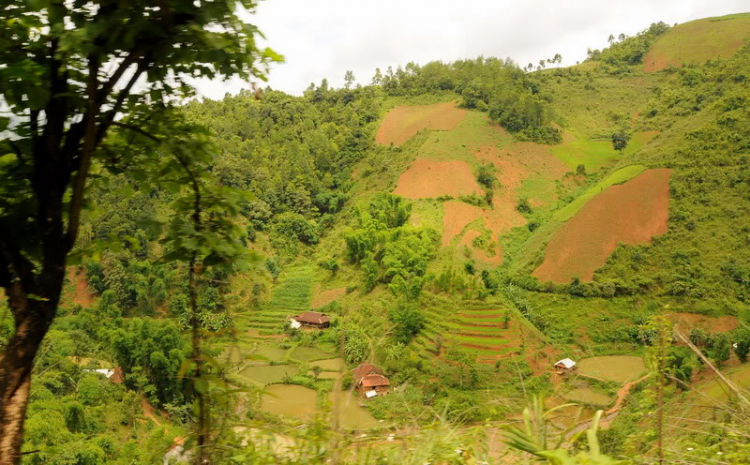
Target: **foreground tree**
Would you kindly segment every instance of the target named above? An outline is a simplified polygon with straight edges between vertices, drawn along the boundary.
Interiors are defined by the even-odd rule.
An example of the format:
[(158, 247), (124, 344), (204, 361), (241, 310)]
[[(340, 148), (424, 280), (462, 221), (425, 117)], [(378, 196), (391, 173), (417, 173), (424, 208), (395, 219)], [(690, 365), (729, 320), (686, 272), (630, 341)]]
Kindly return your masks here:
[(185, 79), (205, 77), (263, 77), (265, 68), (258, 67), (278, 57), (269, 50), (258, 52), (255, 41), (259, 31), (239, 18), (237, 8), (255, 9), (255, 0), (220, 0), (208, 2), (154, 2), (150, 0), (85, 2), (56, 0), (20, 1), (0, 0), (0, 108), (7, 107), (11, 117), (0, 117), (0, 128), (7, 136), (0, 143), (0, 285), (4, 288), (15, 323), (15, 332), (0, 358), (0, 463), (19, 463), (34, 357), (56, 314), (64, 279), (67, 260), (76, 243), (89, 173), (93, 170), (125, 171), (140, 179), (170, 175), (151, 171), (157, 151), (137, 145), (140, 138), (107, 138), (112, 126), (133, 134), (160, 133), (164, 139), (169, 119), (161, 117), (172, 105), (194, 94), (193, 86)]

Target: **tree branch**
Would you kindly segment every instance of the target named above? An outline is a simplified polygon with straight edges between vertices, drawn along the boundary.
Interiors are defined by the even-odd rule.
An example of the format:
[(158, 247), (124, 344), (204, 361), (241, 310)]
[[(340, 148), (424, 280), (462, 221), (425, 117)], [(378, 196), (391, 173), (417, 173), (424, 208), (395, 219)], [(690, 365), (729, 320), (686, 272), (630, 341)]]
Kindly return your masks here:
[(73, 186), (73, 191), (70, 204), (68, 228), (65, 239), (67, 251), (72, 249), (77, 238), (86, 181), (90, 166), (91, 158), (96, 146), (96, 120), (99, 110), (97, 102), (98, 92), (98, 72), (100, 67), (99, 56), (94, 52), (89, 57), (89, 72), (87, 84), (88, 107), (83, 149)]
[(155, 136), (140, 128), (136, 126), (121, 122), (113, 121), (111, 124), (114, 126), (120, 127), (137, 133), (142, 135), (148, 138), (157, 143), (161, 143), (162, 139), (157, 136)]
[(107, 82), (102, 87), (99, 91), (99, 96), (97, 102), (98, 105), (102, 105), (117, 84), (127, 69), (139, 59), (141, 53), (141, 49), (135, 48), (130, 52)]
[(104, 137), (107, 131), (112, 124), (117, 114), (120, 110), (125, 100), (130, 94), (132, 88), (142, 74), (148, 67), (144, 62), (140, 62), (137, 69), (125, 87), (120, 91), (112, 109), (105, 113), (104, 118), (98, 129), (96, 143), (98, 144)]
[(19, 160), (24, 164), (26, 164), (26, 160), (25, 157), (18, 146), (13, 140), (8, 141), (11, 147), (16, 154)]

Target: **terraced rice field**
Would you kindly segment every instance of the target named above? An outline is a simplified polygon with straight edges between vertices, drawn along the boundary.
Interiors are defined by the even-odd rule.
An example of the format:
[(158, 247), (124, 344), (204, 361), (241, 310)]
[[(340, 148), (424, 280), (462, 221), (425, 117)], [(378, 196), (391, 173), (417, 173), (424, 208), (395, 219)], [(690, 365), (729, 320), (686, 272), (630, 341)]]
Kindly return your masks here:
[[(318, 392), (298, 385), (273, 384), (267, 387), (262, 398), (260, 410), (265, 412), (306, 421), (311, 421), (320, 410), (318, 403)], [(331, 422), (336, 419), (335, 413), (337, 412), (338, 426), (347, 430), (365, 430), (380, 427), (380, 422), (374, 418), (372, 414), (361, 406), (361, 398), (349, 391), (328, 392), (328, 399), (331, 405)]]
[(290, 357), (295, 360), (302, 362), (308, 362), (308, 361), (325, 359), (331, 357), (331, 354), (317, 348), (313, 347), (295, 347), (290, 354)]
[(563, 396), (567, 401), (579, 404), (589, 405), (597, 407), (605, 407), (611, 404), (613, 400), (610, 396), (594, 390), (588, 387), (584, 387), (582, 388), (574, 389), (563, 395)]
[(427, 317), (427, 324), (417, 341), (417, 345), (422, 347), (426, 351), (434, 351), (436, 338), (442, 337), (446, 346), (456, 346), (467, 352), (476, 354), (478, 363), (493, 363), (497, 360), (510, 355), (518, 347), (519, 333), (518, 323), (511, 318), (507, 330), (504, 326), (505, 309), (478, 301), (464, 302), (464, 308), (457, 310), (453, 313), (449, 310), (439, 310), (433, 307), (431, 312)]
[(240, 329), (257, 329), (261, 335), (281, 333), (284, 325), (289, 318), (310, 309), (313, 291), (314, 269), (311, 264), (304, 264), (288, 270), (282, 275), (279, 282), (272, 291), (270, 301), (261, 308), (245, 315), (240, 315)]
[(266, 388), (266, 392), (263, 396), (260, 410), (272, 414), (286, 416), (298, 419), (298, 420), (307, 421), (314, 419), (317, 408), (317, 401), (318, 393), (314, 390), (296, 385), (274, 384)]
[(361, 400), (357, 394), (348, 390), (346, 391), (333, 391), (328, 393), (328, 398), (331, 405), (331, 418), (332, 422), (336, 418), (334, 415), (338, 412), (338, 426), (343, 429), (348, 430), (357, 430), (359, 431), (376, 428), (380, 425), (377, 419), (367, 410), (360, 405)]
[[(335, 358), (333, 359), (321, 360), (310, 363), (310, 367), (320, 367), (321, 371), (318, 376), (319, 379), (338, 379), (342, 377), (347, 368), (346, 364), (343, 358)], [(313, 374), (312, 369), (310, 374)]]
[(294, 365), (275, 365), (271, 366), (248, 366), (242, 369), (239, 373), (240, 375), (262, 384), (281, 383), (286, 377), (295, 375), (298, 371), (298, 367)]

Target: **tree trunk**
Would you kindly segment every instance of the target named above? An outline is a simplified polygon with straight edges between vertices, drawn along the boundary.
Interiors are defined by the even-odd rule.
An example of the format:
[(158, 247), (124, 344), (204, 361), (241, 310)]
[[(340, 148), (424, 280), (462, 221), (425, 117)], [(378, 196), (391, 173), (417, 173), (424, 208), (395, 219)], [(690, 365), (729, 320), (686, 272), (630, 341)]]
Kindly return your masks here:
[[(57, 301), (29, 301), (21, 294), (15, 294), (9, 299), (16, 323), (16, 331), (0, 358), (0, 420), (0, 465), (20, 463), (20, 452), (23, 441), (23, 427), (30, 394), (31, 375), (34, 359), (45, 335), (49, 328)], [(20, 284), (13, 287), (20, 288)]]

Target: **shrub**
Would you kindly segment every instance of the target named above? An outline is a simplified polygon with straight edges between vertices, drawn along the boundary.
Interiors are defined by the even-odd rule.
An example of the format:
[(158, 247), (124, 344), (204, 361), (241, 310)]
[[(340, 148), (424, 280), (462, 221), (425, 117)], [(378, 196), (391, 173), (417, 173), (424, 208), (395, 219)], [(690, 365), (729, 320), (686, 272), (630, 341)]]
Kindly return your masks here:
[(425, 319), (418, 307), (412, 304), (401, 303), (394, 308), (389, 312), (389, 319), (394, 325), (394, 338), (400, 343), (407, 344), (421, 331), (425, 323)]
[(495, 187), (497, 180), (495, 173), (495, 166), (491, 164), (482, 164), (478, 166), (476, 172), (476, 176), (478, 183), (488, 189), (492, 189)]
[(273, 233), (274, 237), (285, 238), (293, 237), (301, 242), (310, 245), (315, 244), (319, 241), (317, 226), (314, 222), (308, 220), (300, 214), (291, 212), (287, 212), (277, 216), (273, 226)]
[(531, 206), (527, 198), (523, 198), (519, 199), (516, 209), (520, 212), (526, 214), (531, 214), (533, 211)]

